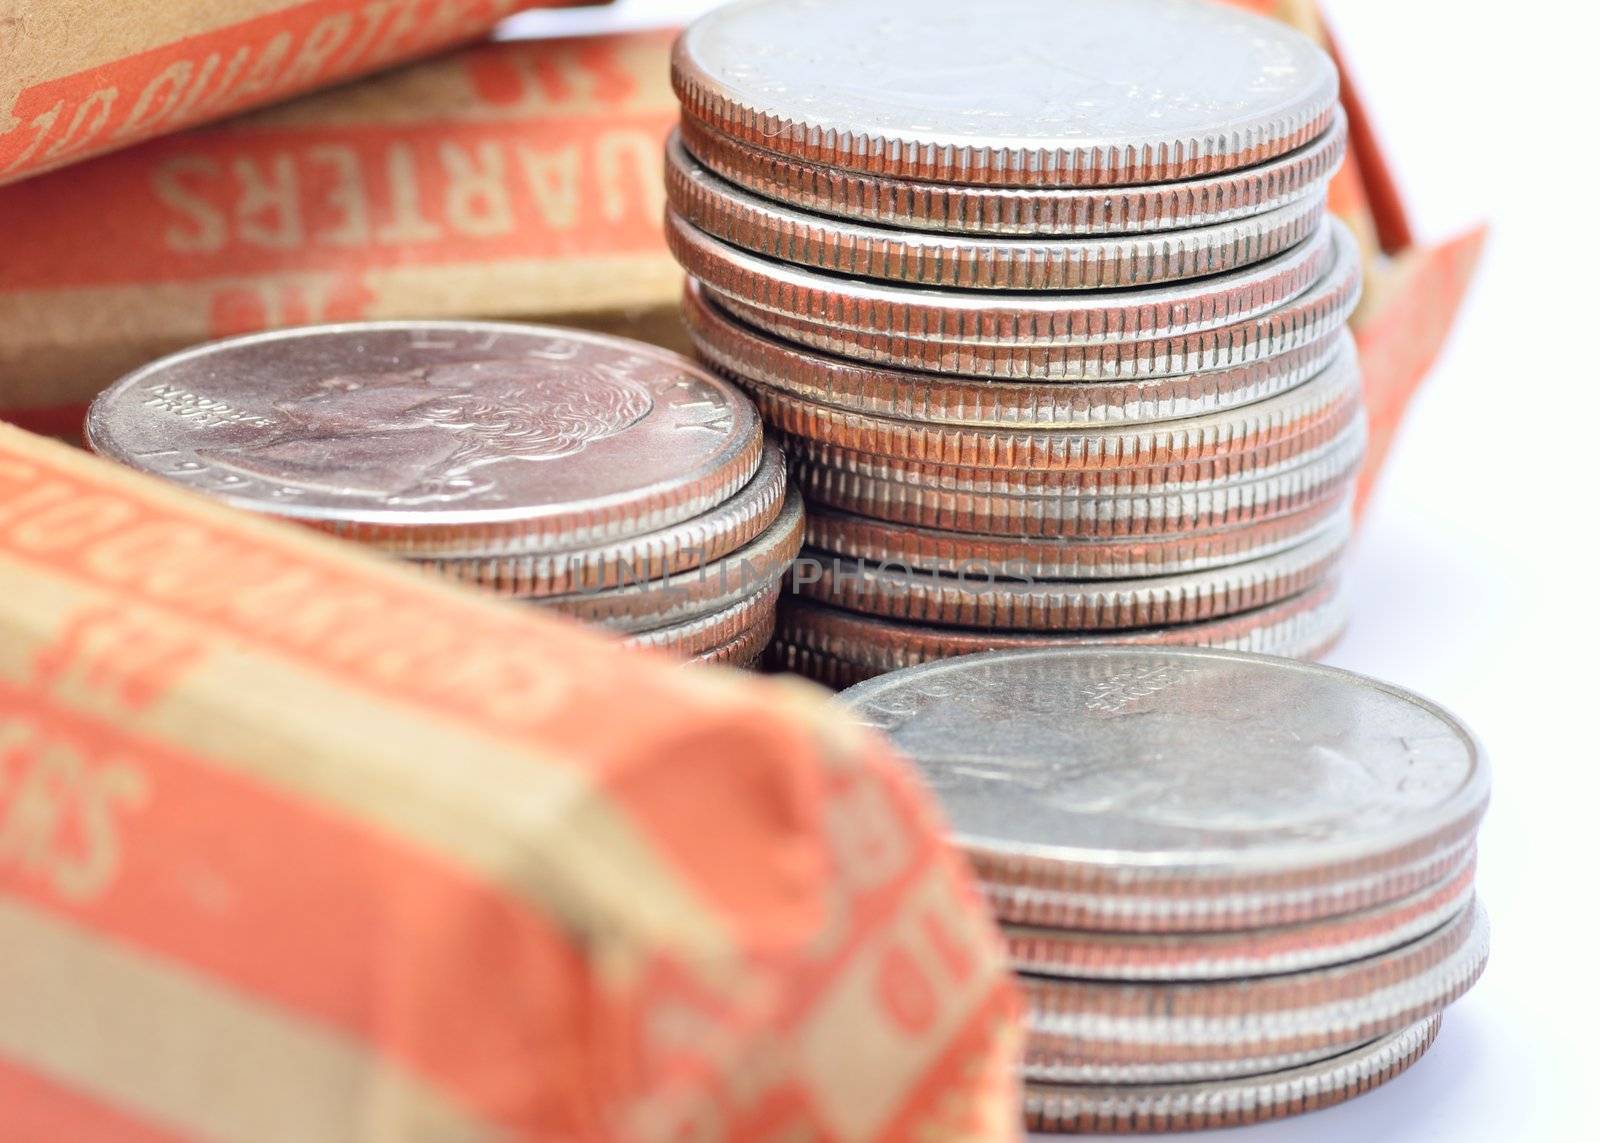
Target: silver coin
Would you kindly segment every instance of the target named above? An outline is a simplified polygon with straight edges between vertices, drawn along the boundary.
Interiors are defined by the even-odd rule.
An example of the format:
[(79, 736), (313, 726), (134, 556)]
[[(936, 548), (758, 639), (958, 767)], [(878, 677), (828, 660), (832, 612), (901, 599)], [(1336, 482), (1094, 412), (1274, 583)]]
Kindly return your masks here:
[(1137, 629), (1195, 623), (1261, 608), (1304, 592), (1324, 578), (1335, 565), (1348, 540), (1348, 520), (1337, 517), (1298, 546), (1267, 556), (1208, 570), (1128, 580), (1051, 580), (1007, 577), (1007, 570), (974, 563), (953, 574), (916, 571), (899, 561), (863, 562), (810, 549), (802, 553), (794, 579), (797, 591), (810, 599), (855, 611), (908, 622), (1037, 632)]
[(994, 497), (989, 510), (997, 515), (1083, 512), (1083, 506), (1063, 507), (1064, 502), (1113, 497), (1149, 497), (1213, 491), (1261, 483), (1331, 462), (1339, 472), (1353, 464), (1363, 451), (1366, 431), (1364, 410), (1354, 402), (1337, 410), (1304, 439), (1231, 456), (1125, 468), (1035, 469), (934, 464), (835, 446), (811, 438), (774, 432), (785, 444), (787, 454), (800, 465), (817, 465), (859, 478), (898, 485), (906, 498), (936, 492)]
[(888, 282), (956, 289), (1011, 290), (1107, 290), (1150, 286), (1236, 271), (1282, 253), (1314, 233), (1324, 215), (1325, 191), (1320, 184), (1279, 207), (1231, 221), (1148, 236), (1065, 238), (1020, 238), (946, 234), (871, 226), (808, 213), (751, 194), (706, 170), (690, 156), (676, 135), (666, 144), (667, 201), (681, 217), (704, 232), (754, 254), (827, 272)]
[(1030, 1131), (1060, 1133), (1185, 1131), (1258, 1123), (1339, 1103), (1387, 1081), (1407, 1068), (1429, 1048), (1438, 1032), (1442, 1017), (1433, 1015), (1396, 1032), (1332, 1057), (1227, 1080), (1180, 1084), (1133, 1085), (1129, 1084), (1088, 1085), (1028, 1082), (1022, 1098), (1025, 1125)]
[(1365, 451), (1365, 421), (1358, 420), (1329, 446), (1317, 450), (1301, 463), (1231, 479), (1174, 482), (1167, 492), (1156, 487), (1141, 491), (1113, 473), (1102, 481), (1087, 473), (1077, 485), (1027, 486), (999, 470), (941, 470), (899, 462), (891, 464), (841, 450), (827, 450), (797, 437), (788, 441), (792, 478), (811, 502), (889, 522), (934, 529), (1013, 537), (1075, 538), (1162, 535), (1256, 523), (1298, 511), (1352, 485)]
[(860, 516), (813, 508), (807, 512), (806, 544), (813, 548), (866, 562), (895, 563), (917, 570), (958, 576), (975, 567), (995, 569), (1016, 578), (1068, 580), (1131, 579), (1205, 570), (1274, 554), (1306, 541), (1336, 517), (1348, 520), (1352, 512), (1352, 497), (1336, 494), (1275, 520), (1165, 537), (1057, 539), (996, 537), (895, 525)]
[[(915, 625), (862, 615), (788, 595), (783, 601), (773, 648), (782, 667), (839, 689), (891, 672), (953, 657), (1003, 649), (1035, 649), (1115, 644), (1204, 646), (1314, 660), (1336, 642), (1347, 622), (1348, 604), (1337, 580), (1329, 580), (1293, 599), (1254, 611), (1210, 621), (1173, 627), (1111, 633), (1050, 633), (968, 629)], [(1051, 885), (988, 879), (981, 884), (994, 912), (1003, 919), (1027, 924), (1116, 929), (1161, 929), (1178, 910), (1175, 902), (1136, 895), (1118, 897), (1102, 886), (1086, 893)], [(1444, 876), (1447, 865), (1418, 871), (1403, 894)], [(1356, 882), (1345, 895), (1360, 909), (1367, 886)], [(1194, 909), (1197, 928), (1210, 919), (1203, 901)], [(1238, 916), (1254, 916), (1255, 900), (1241, 901)], [(1302, 915), (1285, 909), (1282, 921)], [(994, 872), (1009, 875), (1009, 866)]]
[(1488, 766), (1472, 733), (1441, 707), (1399, 688), (1333, 668), (1225, 651), (1197, 649), (1073, 648), (966, 656), (884, 676), (846, 691), (838, 701), (861, 721), (884, 730), (935, 790), (958, 840), (970, 852), (1032, 865), (1064, 882), (1240, 887), (1385, 865), (1444, 848), (1474, 829), (1488, 798)]
[(1338, 96), (1338, 79), (1330, 58), (1306, 37), (1266, 18), (1195, 0), (1005, 0), (977, 5), (958, 0), (751, 0), (722, 7), (693, 24), (680, 38), (673, 53), (673, 81), (687, 115), (739, 140), (816, 163), (901, 177), (1005, 185), (1096, 185), (1159, 182), (1252, 165), (1299, 146), (1325, 129)]
[(291, 329), (216, 342), (163, 358), (130, 374), (96, 398), (85, 430), (91, 448), (111, 458), (251, 511), (287, 518), (402, 554), (463, 556), (574, 550), (661, 529), (708, 511), (742, 487), (760, 463), (761, 431), (750, 401), (733, 386), (677, 354), (631, 340), (549, 327), (479, 322), (376, 322)]
[(668, 247), (684, 269), (722, 299), (769, 316), (761, 328), (772, 328), (772, 322), (821, 325), (846, 334), (905, 337), (936, 344), (969, 346), (986, 351), (1022, 348), (1111, 348), (1201, 333), (1266, 315), (1305, 293), (1332, 271), (1339, 256), (1336, 219), (1326, 218), (1305, 241), (1265, 261), (1210, 278), (1115, 291), (1030, 292), (919, 287), (830, 274), (748, 252), (701, 231), (669, 207), (665, 227)]
[(1361, 413), (1361, 378), (1353, 342), (1346, 340), (1325, 371), (1293, 389), (1245, 406), (1148, 425), (1108, 425), (1085, 428), (1016, 428), (1009, 426), (934, 425), (912, 419), (880, 417), (796, 397), (755, 380), (742, 379), (768, 425), (789, 437), (799, 437), (877, 459), (940, 467), (1064, 473), (1071, 471), (1168, 468), (1206, 465), (1263, 468), (1277, 460), (1308, 459), (1311, 451), (1346, 429)]
[(1002, 924), (1002, 934), (1012, 968), (1020, 973), (1081, 979), (1139, 981), (1222, 980), (1300, 972), (1366, 958), (1422, 937), (1461, 913), (1474, 897), (1475, 849), (1446, 879), (1400, 899), (1350, 914), (1287, 925), (1235, 931), (1163, 933), (1124, 933)]
[[(1328, 272), (1308, 289), (1252, 318), (1181, 335), (1089, 344), (1048, 342), (997, 344), (929, 337), (922, 329), (873, 328), (861, 331), (821, 320), (805, 319), (750, 304), (703, 281), (702, 289), (713, 303), (743, 322), (781, 340), (849, 359), (904, 370), (1031, 382), (1099, 382), (1181, 376), (1212, 370), (1238, 369), (1321, 340), (1341, 326), (1354, 310), (1361, 293), (1362, 260), (1359, 245), (1347, 226), (1332, 216), (1323, 223), (1333, 234), (1334, 259)], [(817, 295), (801, 295), (806, 304), (816, 303)], [(1166, 321), (1176, 316), (1169, 312), (1154, 316)], [(857, 315), (870, 321), (870, 307)]]
[(1262, 1061), (1307, 1052), (1329, 1053), (1348, 1049), (1438, 1012), (1468, 991), (1482, 973), (1489, 955), (1489, 924), (1476, 900), (1439, 928), (1393, 949), (1348, 963), (1280, 975), (1216, 981), (1148, 982), (1077, 981), (1033, 976), (1021, 977), (1029, 1033), (1022, 1067), (1027, 1078), (1055, 1082), (1183, 1082), (1260, 1072)]
[(813, 165), (739, 142), (685, 117), (679, 131), (690, 154), (718, 175), (758, 195), (812, 212), (885, 226), (940, 233), (1033, 236), (1155, 233), (1216, 224), (1271, 210), (1306, 193), (1321, 194), (1344, 157), (1347, 128), (1344, 113), (1336, 108), (1331, 127), (1300, 149), (1249, 168), (1177, 182), (1117, 188), (1002, 187), (903, 180)]
[(1176, 376), (1062, 384), (989, 380), (875, 366), (805, 349), (772, 336), (722, 310), (692, 278), (686, 282), (683, 313), (699, 355), (714, 368), (738, 382), (752, 381), (803, 400), (874, 415), (935, 424), (972, 425), (994, 428), (1067, 428), (1165, 421), (1232, 409), (1288, 391), (1323, 371), (1345, 348), (1351, 336), (1343, 326), (1330, 327), (1317, 337), (1245, 364)]
[(513, 598), (537, 598), (604, 591), (631, 583), (657, 582), (722, 558), (753, 541), (773, 524), (783, 507), (787, 487), (786, 464), (781, 450), (770, 441), (764, 448), (760, 467), (746, 484), (725, 501), (706, 512), (665, 529), (569, 552), (450, 558), (411, 557), (412, 565)]
[(748, 544), (723, 557), (668, 576), (629, 581), (607, 589), (548, 597), (538, 600), (544, 607), (625, 632), (641, 632), (688, 622), (712, 612), (724, 610), (780, 582), (802, 546), (804, 515), (799, 491), (791, 488), (775, 523)]
[(779, 599), (781, 584), (774, 584), (721, 610), (687, 620), (683, 622), (627, 635), (626, 642), (631, 645), (657, 649), (685, 658), (697, 657), (730, 642), (753, 627), (762, 627), (774, 621), (774, 613)]

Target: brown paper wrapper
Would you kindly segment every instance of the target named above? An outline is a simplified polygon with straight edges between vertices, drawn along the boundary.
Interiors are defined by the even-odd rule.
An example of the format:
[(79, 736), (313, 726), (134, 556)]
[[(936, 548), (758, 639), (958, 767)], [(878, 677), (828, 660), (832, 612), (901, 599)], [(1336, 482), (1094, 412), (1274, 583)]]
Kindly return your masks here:
[(518, 9), (562, 4), (564, 0), (377, 0), (25, 0), (0, 0), (0, 185), (178, 129), (312, 90), (479, 37), (502, 17)]
[(553, 616), (465, 592), (308, 532), (241, 514), (65, 447), (0, 426), (0, 1136), (22, 1139), (490, 1139), (997, 1139), (1015, 1133), (1013, 998), (997, 937), (929, 802), (882, 741), (824, 711), (821, 690), (708, 668), (684, 669)]
[(681, 278), (661, 241), (661, 146), (677, 111), (667, 80), (668, 33), (486, 45), (212, 127), (157, 141), (0, 190), (0, 232), (18, 237), (0, 265), (0, 415), (40, 431), (61, 432), (105, 384), (154, 356), (214, 337), (293, 324), (393, 317), (515, 317), (581, 324), (672, 342), (679, 335), (675, 312)]
[(1330, 189), (1330, 207), (1350, 225), (1361, 242), (1366, 261), (1364, 297), (1352, 323), (1361, 364), (1369, 427), (1368, 453), (1357, 488), (1357, 511), (1365, 508), (1410, 401), (1442, 348), (1474, 273), (1488, 229), (1482, 225), (1434, 246), (1418, 244), (1389, 166), (1358, 88), (1353, 82), (1341, 52), (1311, 0), (1233, 0), (1241, 5), (1279, 17), (1314, 37), (1331, 52), (1340, 71), (1342, 101), (1350, 127), (1350, 150)]

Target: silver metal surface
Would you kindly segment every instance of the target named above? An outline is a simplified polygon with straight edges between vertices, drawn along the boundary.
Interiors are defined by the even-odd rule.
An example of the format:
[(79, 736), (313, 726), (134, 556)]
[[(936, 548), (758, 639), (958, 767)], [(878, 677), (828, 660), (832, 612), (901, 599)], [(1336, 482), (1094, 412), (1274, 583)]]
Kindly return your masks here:
[(982, 4), (951, 0), (748, 0), (705, 15), (681, 36), (673, 55), (674, 82), (687, 114), (739, 139), (826, 165), (904, 176), (1001, 185), (1095, 185), (1154, 182), (1246, 166), (1300, 145), (1327, 126), (1337, 96), (1338, 78), (1327, 55), (1306, 37), (1263, 17), (1197, 0), (1005, 0)]
[[(913, 571), (902, 561), (858, 561), (809, 548), (802, 554), (797, 579), (799, 594), (834, 606), (909, 622), (1038, 632), (1137, 629), (1199, 622), (1263, 607), (1306, 591), (1331, 571), (1349, 540), (1348, 518), (1335, 518), (1304, 542), (1274, 554), (1201, 571), (1126, 580), (1054, 580), (1008, 577), (999, 569), (975, 562), (953, 574)], [(1078, 744), (1076, 740), (1063, 746), (1067, 752)]]
[(885, 676), (846, 691), (838, 701), (862, 721), (883, 730), (931, 784), (961, 844), (993, 854), (1018, 854), (1055, 863), (1170, 878), (1302, 870), (1402, 853), (1418, 842), (1474, 824), (1488, 800), (1488, 766), (1471, 732), (1440, 707), (1397, 687), (1327, 667), (1216, 650), (1096, 648), (972, 655)]
[[(986, 323), (970, 310), (941, 305), (939, 313), (892, 313), (895, 323), (913, 316), (913, 326), (878, 322), (865, 298), (801, 290), (791, 299), (795, 310), (821, 304), (824, 314), (815, 320), (754, 305), (705, 281), (702, 290), (719, 308), (774, 337), (853, 360), (899, 369), (989, 379), (1036, 382), (1124, 381), (1187, 375), (1210, 370), (1240, 368), (1321, 340), (1343, 325), (1360, 298), (1362, 269), (1360, 247), (1347, 226), (1332, 216), (1323, 225), (1332, 232), (1334, 257), (1326, 275), (1293, 297), (1268, 304), (1254, 317), (1178, 335), (1087, 343), (1053, 340), (982, 342), (972, 338), (1009, 330), (1004, 321)], [(835, 322), (826, 307), (837, 302), (853, 313), (860, 330)], [(785, 286), (769, 277), (748, 291), (775, 300)], [(1148, 316), (1153, 321), (1177, 321), (1183, 316), (1169, 308)], [(955, 321), (956, 341), (941, 336), (940, 320)], [(789, 285), (797, 285), (793, 275), (821, 278), (817, 273), (788, 268)], [(1042, 331), (1030, 321), (1020, 333), (1030, 337)], [(960, 318), (971, 320), (970, 336), (962, 336)], [(747, 286), (755, 279), (742, 276), (734, 285)]]
[(748, 544), (727, 555), (669, 576), (635, 580), (602, 590), (546, 597), (538, 601), (548, 608), (620, 631), (640, 632), (683, 623), (729, 607), (780, 582), (801, 547), (804, 513), (799, 492), (790, 488), (780, 514), (771, 526)]
[(806, 401), (928, 424), (974, 425), (990, 428), (1072, 428), (1166, 421), (1236, 408), (1283, 393), (1319, 374), (1342, 352), (1354, 352), (1349, 333), (1342, 325), (1330, 327), (1314, 338), (1284, 345), (1271, 355), (1239, 365), (1170, 376), (1062, 384), (974, 378), (874, 365), (804, 348), (771, 335), (721, 309), (692, 278), (686, 282), (684, 316), (700, 356), (735, 381), (753, 381)]
[(684, 269), (717, 294), (783, 322), (822, 324), (841, 332), (868, 335), (894, 334), (940, 344), (982, 347), (1111, 347), (1200, 333), (1264, 315), (1305, 293), (1332, 271), (1339, 253), (1335, 231), (1343, 224), (1327, 217), (1305, 241), (1265, 261), (1210, 278), (1118, 290), (1060, 291), (974, 290), (922, 287), (837, 275), (751, 253), (705, 233), (669, 208), (665, 223), (667, 244)]
[(668, 528), (568, 552), (452, 558), (413, 558), (412, 563), (455, 580), (477, 585), (504, 596), (516, 598), (544, 598), (582, 592), (593, 593), (634, 583), (655, 582), (718, 559), (748, 544), (770, 527), (782, 509), (787, 489), (786, 467), (782, 451), (770, 441), (764, 448), (760, 466), (747, 483), (726, 500), (703, 513)]
[(1358, 1045), (1441, 1011), (1476, 983), (1489, 957), (1489, 925), (1483, 909), (1475, 901), (1436, 930), (1390, 950), (1349, 963), (1281, 975), (1217, 981), (1151, 982), (1074, 981), (1034, 976), (1021, 977), (1029, 1033), (1023, 1063), (1025, 1077), (1053, 1082), (1180, 1082), (1261, 1071), (1259, 1060), (1307, 1052), (1336, 1052)]
[(1272, 554), (1297, 545), (1326, 527), (1334, 517), (1351, 518), (1351, 496), (1336, 494), (1278, 519), (1166, 537), (1098, 538), (996, 537), (909, 527), (814, 507), (807, 514), (807, 545), (827, 552), (868, 562), (891, 563), (923, 571), (959, 575), (976, 568), (990, 568), (1013, 577), (1067, 580), (1139, 578), (1216, 568)]
[(758, 195), (808, 211), (885, 226), (950, 234), (1041, 236), (1154, 233), (1216, 224), (1271, 210), (1307, 193), (1321, 195), (1344, 157), (1347, 131), (1344, 113), (1336, 108), (1330, 127), (1300, 149), (1251, 167), (1177, 182), (1125, 187), (1003, 187), (904, 180), (810, 164), (735, 140), (687, 118), (679, 128), (686, 148), (710, 170)]
[(1009, 473), (999, 470), (943, 468), (875, 458), (818, 445), (802, 438), (787, 438), (792, 477), (809, 499), (838, 510), (920, 527), (1014, 537), (1078, 538), (1164, 535), (1253, 523), (1299, 510), (1354, 481), (1365, 447), (1365, 421), (1357, 420), (1328, 444), (1311, 451), (1299, 460), (1271, 464), (1262, 469), (1227, 475), (1141, 470), (1057, 474)]
[(1419, 1058), (1434, 1041), (1442, 1018), (1433, 1014), (1394, 1033), (1332, 1057), (1234, 1079), (1195, 1083), (1071, 1085), (1030, 1082), (1024, 1085), (1022, 1104), (1027, 1129), (1040, 1132), (1160, 1132), (1194, 1130), (1262, 1122), (1342, 1102), (1392, 1078)]
[(747, 481), (760, 460), (761, 434), (752, 406), (733, 386), (677, 354), (629, 340), (549, 327), (478, 322), (380, 322), (292, 329), (212, 343), (158, 360), (121, 379), (96, 400), (88, 416), (87, 439), (95, 452), (246, 509), (292, 519), (407, 555), (472, 555), (569, 550), (664, 528), (719, 505)]
[(708, 171), (687, 153), (677, 135), (668, 140), (666, 155), (667, 198), (673, 209), (689, 223), (721, 240), (758, 255), (837, 274), (912, 285), (985, 290), (1107, 290), (1149, 286), (1235, 271), (1276, 256), (1313, 234), (1324, 215), (1325, 194), (1320, 184), (1278, 207), (1225, 222), (1145, 236), (1027, 238), (948, 234), (873, 226), (808, 213), (752, 194)]
[(755, 380), (744, 380), (769, 426), (789, 437), (800, 437), (886, 462), (899, 461), (928, 466), (972, 468), (1052, 473), (1191, 467), (1190, 484), (1208, 464), (1216, 471), (1255, 469), (1303, 461), (1363, 416), (1361, 380), (1353, 343), (1346, 341), (1326, 370), (1296, 387), (1248, 405), (1151, 424), (1115, 424), (1078, 428), (1021, 428), (1005, 425), (974, 426), (933, 424), (909, 418), (882, 417), (799, 398)]
[(1130, 933), (1001, 925), (1011, 966), (1018, 972), (1066, 978), (1135, 981), (1222, 980), (1300, 972), (1369, 957), (1422, 937), (1461, 912), (1474, 897), (1475, 854), (1472, 850), (1446, 879), (1398, 900), (1348, 914), (1288, 925), (1231, 931), (1164, 933)]
[[(791, 596), (784, 598), (774, 645), (780, 665), (836, 688), (849, 687), (875, 676), (936, 661), (1000, 649), (1037, 649), (1104, 645), (1205, 646), (1308, 659), (1321, 655), (1341, 635), (1349, 608), (1336, 580), (1329, 580), (1295, 598), (1257, 610), (1202, 623), (1115, 633), (1051, 633), (969, 629), (910, 624), (854, 613)], [(1119, 897), (1102, 885), (1083, 892), (1039, 883), (992, 879), (1014, 873), (1002, 863), (981, 886), (997, 915), (1017, 923), (1117, 929), (1165, 929), (1177, 910), (1170, 899), (1151, 900), (1147, 893)], [(1265, 915), (1264, 903), (1246, 895), (1233, 895), (1222, 902), (1227, 909), (1239, 905), (1237, 916)], [(1216, 900), (1200, 900), (1193, 911), (1198, 923), (1186, 927), (1209, 927)], [(1417, 876), (1410, 888), (1419, 888), (1445, 874), (1444, 867)], [(1359, 894), (1349, 892), (1337, 898), (1355, 900)], [(1293, 909), (1282, 920), (1294, 919)]]

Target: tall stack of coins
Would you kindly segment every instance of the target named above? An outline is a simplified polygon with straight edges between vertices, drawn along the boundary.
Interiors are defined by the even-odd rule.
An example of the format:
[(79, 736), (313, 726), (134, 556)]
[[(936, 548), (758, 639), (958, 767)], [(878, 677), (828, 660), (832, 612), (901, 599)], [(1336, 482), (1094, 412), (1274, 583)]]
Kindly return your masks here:
[(1338, 1102), (1394, 1075), (1429, 1047), (1444, 1008), (1473, 984), (1487, 960), (1487, 923), (1473, 893), (1476, 830), (1489, 794), (1487, 766), (1471, 733), (1439, 707), (1404, 691), (1353, 674), (1285, 659), (1211, 649), (1098, 647), (993, 652), (906, 669), (857, 685), (837, 700), (860, 720), (884, 730), (933, 787), (999, 919), (1026, 1001), (1025, 1119), (1040, 1131), (1174, 1130), (1257, 1121)]
[(747, 388), (785, 447), (809, 508), (806, 545), (774, 644), (782, 664), (839, 686), (903, 665), (987, 648), (1119, 641), (1223, 645), (1312, 657), (1334, 640), (1343, 623), (1334, 579), (1365, 435), (1355, 354), (1344, 324), (1360, 292), (1355, 240), (1324, 208), (1325, 189), (1346, 145), (1334, 65), (1314, 43), (1275, 22), (1200, 0), (884, 0), (746, 0), (711, 13), (682, 34), (672, 59), (682, 125), (667, 145), (668, 242), (691, 277), (684, 312), (702, 358)]
[(108, 457), (253, 511), (309, 525), (466, 581), (625, 632), (631, 641), (693, 659), (749, 666), (770, 640), (780, 582), (802, 543), (803, 513), (777, 447), (764, 443), (761, 423), (745, 395), (677, 354), (625, 339), (547, 327), (476, 322), (385, 322), (304, 328), (231, 339), (188, 350), (144, 366), (99, 395), (85, 427), (90, 448)]

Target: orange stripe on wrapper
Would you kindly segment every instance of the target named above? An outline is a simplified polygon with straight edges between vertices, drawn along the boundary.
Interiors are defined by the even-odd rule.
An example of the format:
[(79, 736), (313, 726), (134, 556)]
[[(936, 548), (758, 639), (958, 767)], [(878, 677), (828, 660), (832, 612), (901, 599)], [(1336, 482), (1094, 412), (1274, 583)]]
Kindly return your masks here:
[[(133, 734), (115, 721), (73, 712), (42, 690), (0, 682), (0, 758), (5, 762), (8, 792), (0, 801), (0, 889), (40, 910), (54, 912), (354, 1036), (448, 1090), (487, 1119), (524, 1132), (561, 1124), (575, 1135), (594, 1128), (593, 1096), (581, 1082), (591, 1030), (606, 1027), (579, 951), (526, 903), (472, 877), (408, 840), (227, 769), (173, 745)], [(518, 1059), (539, 1042), (542, 1056), (565, 1065), (536, 1088), (522, 1080)], [(22, 807), (49, 797), (50, 826), (28, 828)], [(286, 879), (282, 864), (290, 854), (302, 876)], [(551, 1098), (530, 1106), (535, 1091)]]
[(79, 1087), (182, 1135), (247, 1141), (429, 1138), (468, 1141), (495, 1136), (435, 1091), (392, 1068), (356, 1042), (291, 1017), (271, 1005), (227, 989), (10, 900), (0, 901), (0, 1051), (0, 1055), (20, 1060), (59, 1083)]
[(69, 1140), (73, 1143), (182, 1143), (183, 1136), (131, 1116), (86, 1095), (82, 1092), (0, 1057), (0, 1126), (8, 1139), (20, 1142), (39, 1140)]
[[(510, 11), (536, 5), (536, 0), (306, 0), (300, 3), (255, 3), (256, 15), (160, 43), (159, 19), (108, 21), (98, 37), (79, 27), (69, 31), (87, 42), (76, 44), (59, 23), (83, 19), (82, 14), (42, 4), (27, 20), (8, 28), (0, 53), (0, 183), (21, 178), (155, 135), (295, 94), (480, 35)], [(57, 40), (95, 56), (124, 39), (133, 50), (96, 60), (93, 67), (39, 79), (59, 50)], [(74, 54), (65, 61), (76, 68), (83, 61)], [(202, 23), (202, 13), (185, 13), (191, 21)]]
[[(533, 132), (526, 121), (204, 131), (168, 139), (74, 170), (70, 187), (46, 179), (0, 190), (0, 217), (13, 219), (33, 237), (0, 263), (0, 293), (240, 278), (281, 272), (359, 274), (391, 268), (629, 254), (661, 246), (659, 149), (672, 121), (667, 113), (615, 114), (598, 130), (591, 118), (544, 115)], [(115, 212), (97, 207), (115, 201)]]
[(1354, 329), (1361, 364), (1369, 419), (1369, 444), (1357, 492), (1358, 513), (1370, 497), (1406, 408), (1436, 358), (1452, 326), (1481, 255), (1488, 229), (1482, 225), (1440, 245), (1410, 251), (1389, 268), (1377, 288), (1378, 305), (1362, 313)]
[(616, 324), (639, 312), (674, 307), (682, 280), (661, 239), (661, 146), (677, 109), (666, 80), (667, 35), (654, 32), (585, 39), (492, 43), (80, 165), (71, 171), (0, 188), (0, 230), (28, 235), (0, 264), (0, 411), (84, 403), (121, 373), (165, 352), (218, 336), (312, 322), (390, 317), (534, 317)]
[[(439, 964), (372, 996), (383, 1034), (353, 1036), (381, 1059), (475, 1109), (527, 1109), (545, 1127), (559, 1092), (579, 1083), (607, 1119), (663, 1140), (686, 1122), (768, 1126), (779, 1109), (835, 1132), (866, 1121), (933, 1122), (925, 1083), (974, 1024), (964, 1011), (1010, 998), (1005, 970), (960, 861), (934, 843), (936, 823), (904, 774), (864, 740), (817, 716), (816, 698), (650, 666), (550, 618), (447, 589), (314, 536), (235, 514), (66, 450), (0, 432), (0, 583), (33, 606), (1, 615), (21, 637), (1, 641), (0, 672), (88, 717), (112, 700), (124, 734), (182, 744), (187, 764), (131, 790), (120, 878), (104, 885), (102, 901), (158, 901), (159, 860), (132, 851), (173, 831), (187, 853), (206, 843), (203, 824), (159, 823), (164, 811), (220, 816), (270, 852), (330, 853), (328, 838), (347, 837), (387, 871), (383, 838), (419, 860), (436, 853), (442, 873), (412, 876), (425, 912), (431, 881), (453, 869), (491, 894), (527, 903), (584, 951), (583, 1059), (544, 1040), (523, 1008), (530, 1035), (497, 1066), (472, 1012), (438, 1023), (426, 980), (460, 968), (473, 945), (416, 943)], [(864, 1120), (828, 1097), (829, 1075), (801, 1065), (789, 1033), (827, 1010), (848, 1011), (859, 979), (880, 980), (901, 947), (914, 964), (964, 964), (970, 988), (920, 994), (937, 1002), (884, 1104)], [(512, 971), (533, 950), (459, 894), (463, 931)], [(323, 1026), (312, 991), (276, 994), (305, 969), (281, 966), (240, 986)], [(156, 926), (119, 939), (154, 942), (205, 976), (242, 980), (245, 969), (179, 944)], [(116, 933), (143, 920), (101, 921), (94, 898), (65, 899), (33, 870), (27, 893), (56, 893), (49, 907)], [(481, 1074), (456, 1076), (416, 1044), (453, 1027), (459, 1058)], [(329, 821), (278, 825), (272, 807), (321, 807)], [(423, 925), (402, 901), (384, 937), (390, 944)], [(924, 1009), (869, 990), (878, 1020)], [(953, 1092), (990, 1105), (978, 1071)], [(200, 773), (209, 789), (238, 792), (239, 800), (196, 801)], [(246, 815), (246, 790), (265, 785), (262, 816)], [(319, 958), (316, 933), (299, 937), (295, 958)], [(127, 625), (117, 645), (97, 636), (99, 625)], [(102, 659), (137, 678), (95, 675)], [(167, 787), (180, 792), (171, 811), (155, 807)], [(286, 887), (311, 873), (285, 867)], [(845, 1041), (829, 1062), (853, 1057)]]

